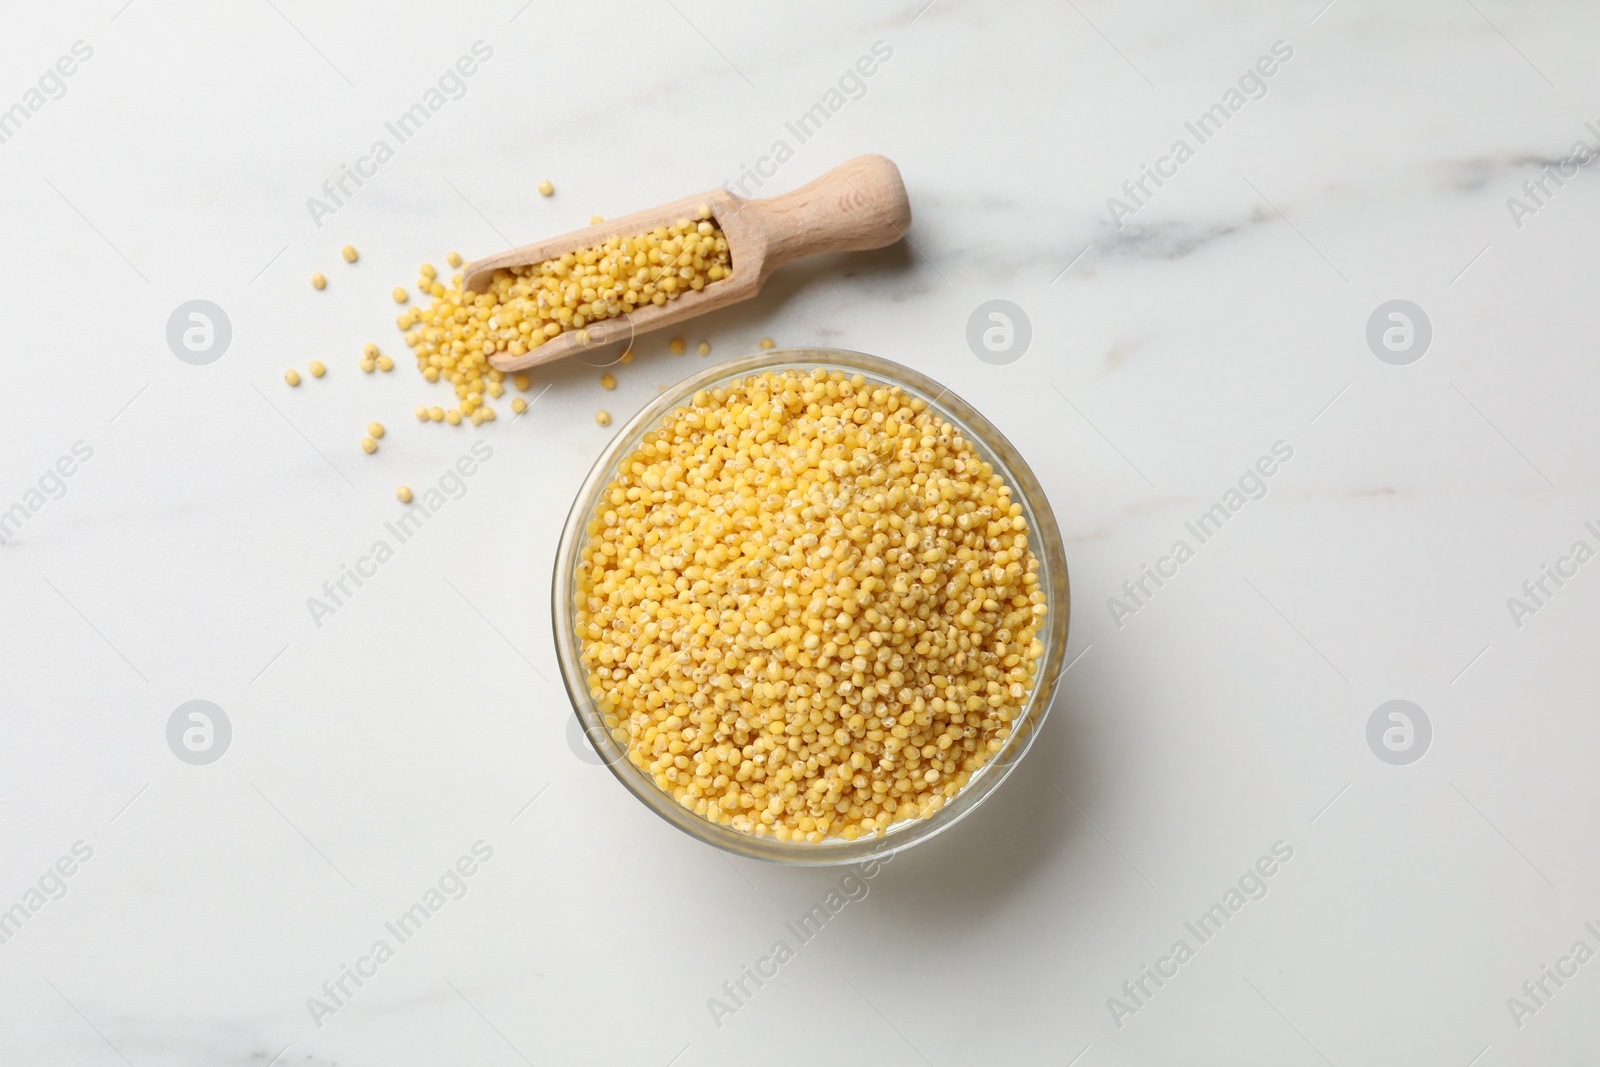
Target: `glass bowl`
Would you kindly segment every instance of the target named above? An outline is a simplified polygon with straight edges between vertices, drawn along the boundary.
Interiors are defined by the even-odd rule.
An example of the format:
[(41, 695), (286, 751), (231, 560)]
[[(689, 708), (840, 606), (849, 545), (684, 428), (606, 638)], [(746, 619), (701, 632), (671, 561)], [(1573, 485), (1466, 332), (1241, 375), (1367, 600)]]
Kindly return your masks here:
[[(579, 722), (603, 762), (630, 792), (660, 817), (691, 836), (733, 854), (782, 864), (820, 866), (858, 863), (896, 853), (939, 834), (968, 815), (999, 787), (1030, 747), (1046, 717), (1061, 674), (1068, 635), (1070, 609), (1067, 568), (1059, 530), (1041, 485), (1016, 450), (988, 420), (933, 379), (893, 362), (857, 352), (820, 348), (767, 351), (710, 367), (662, 393), (619, 430), (580, 487), (560, 540), (553, 578), (552, 624), (560, 670)], [(599, 494), (613, 478), (618, 464), (673, 409), (689, 402), (696, 391), (763, 371), (819, 367), (862, 375), (872, 382), (898, 386), (927, 401), (938, 414), (960, 429), (977, 453), (1000, 473), (1027, 518), (1030, 548), (1039, 561), (1039, 581), (1046, 594), (1047, 611), (1037, 635), (1045, 648), (1032, 690), (1006, 742), (955, 796), (929, 817), (903, 820), (875, 835), (810, 843), (757, 837), (714, 822), (681, 805), (627, 758), (625, 747), (611, 736), (590, 693), (581, 659), (581, 641), (575, 629), (578, 561)]]

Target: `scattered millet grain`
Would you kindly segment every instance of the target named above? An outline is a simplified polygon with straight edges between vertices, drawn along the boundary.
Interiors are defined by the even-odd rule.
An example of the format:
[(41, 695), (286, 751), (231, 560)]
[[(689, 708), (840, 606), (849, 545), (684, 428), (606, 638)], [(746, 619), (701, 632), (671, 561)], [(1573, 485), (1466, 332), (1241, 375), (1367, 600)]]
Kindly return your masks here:
[(382, 438), (385, 434), (385, 428), (380, 422), (374, 421), (367, 428), (368, 435), (373, 438)]
[(612, 418), (609, 412), (603, 409), (598, 411), (595, 416), (595, 421), (602, 427), (610, 425)]
[(393, 359), (386, 354), (380, 354), (376, 360), (376, 365), (379, 370), (386, 373), (392, 371), (394, 366)]
[(698, 346), (698, 353), (702, 356), (708, 356), (712, 349), (710, 343), (707, 341), (701, 341)]
[(326, 371), (325, 365), (320, 361), (313, 360), (307, 367), (312, 376), (319, 379), (325, 375)]
[(553, 195), (554, 189), (552, 182), (547, 179), (540, 182), (537, 188), (540, 194), (547, 197)]
[(358, 259), (358, 254), (356, 249), (350, 245), (345, 245), (342, 250), (343, 259), (348, 263), (355, 263)]
[(314, 289), (321, 290), (325, 288), (326, 284), (326, 278), (322, 273), (318, 272), (311, 275), (311, 283)]
[(525, 399), (521, 397), (514, 397), (511, 403), (511, 407), (514, 413), (519, 415), (527, 410), (528, 405)]
[(447, 254), (446, 261), (452, 267), (458, 267), (462, 265), (463, 259), (458, 252), (452, 251)]
[(413, 499), (413, 493), (409, 486), (402, 485), (397, 488), (396, 493), (397, 498), (400, 502), (410, 504)]
[(418, 405), (415, 409), (415, 415), (419, 422), (425, 422), (429, 420), (429, 410), (426, 406)]
[(362, 438), (360, 445), (361, 449), (369, 455), (375, 453), (378, 449), (377, 441), (370, 436)]
[(451, 425), (460, 425), (462, 417), (459, 409), (453, 408), (445, 411), (445, 420)]
[(622, 365), (627, 365), (632, 363), (635, 357), (634, 352), (630, 347), (620, 355), (618, 362)]
[(775, 347), (775, 341), (769, 337), (764, 337), (759, 342), (759, 348), (764, 349), (771, 349)]
[(686, 349), (686, 342), (681, 338), (674, 338), (669, 341), (669, 351), (675, 355), (681, 355), (685, 353)]
[(301, 381), (300, 375), (296, 370), (291, 368), (285, 372), (284, 378), (287, 384), (292, 387), (298, 386)]
[(392, 291), (392, 297), (395, 303), (400, 304), (404, 304), (408, 301), (409, 297), (407, 290), (402, 287), (397, 286)]
[(531, 387), (531, 378), (525, 374), (516, 374), (513, 378), (513, 383), (516, 389), (521, 392), (527, 392)]
[(615, 389), (617, 383), (615, 377), (609, 373), (605, 373), (600, 378), (600, 383), (604, 389), (611, 390)]
[(942, 807), (1001, 749), (1026, 701), (1043, 648), (1035, 636), (1047, 610), (1020, 503), (958, 430), (904, 390), (821, 369), (766, 372), (698, 394), (663, 420), (621, 464), (588, 524), (578, 581), (576, 626), (592, 696), (631, 761), (689, 810), (747, 834), (810, 842), (880, 833), (899, 820), (928, 816)]

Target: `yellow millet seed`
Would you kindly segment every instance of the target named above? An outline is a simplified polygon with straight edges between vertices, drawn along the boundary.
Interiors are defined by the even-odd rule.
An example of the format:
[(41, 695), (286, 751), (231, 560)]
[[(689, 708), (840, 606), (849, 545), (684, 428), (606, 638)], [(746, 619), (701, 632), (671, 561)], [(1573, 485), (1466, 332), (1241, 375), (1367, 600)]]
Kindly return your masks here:
[(378, 449), (378, 445), (376, 440), (372, 436), (362, 438), (360, 445), (363, 451), (368, 454), (374, 454)]
[(397, 499), (403, 503), (410, 503), (413, 499), (413, 493), (409, 486), (402, 485), (397, 488), (396, 493)]
[(460, 425), (462, 417), (460, 410), (455, 408), (445, 411), (445, 421), (452, 425)]
[(527, 374), (515, 374), (512, 380), (516, 389), (521, 392), (527, 392), (531, 387), (531, 379)]
[(313, 377), (320, 378), (324, 376), (326, 372), (326, 366), (320, 361), (311, 361), (308, 366), (309, 371)]
[(325, 288), (326, 284), (326, 278), (322, 273), (318, 272), (313, 274), (311, 278), (311, 283), (314, 289), (321, 290)]
[(858, 838), (937, 811), (1002, 749), (1032, 690), (1043, 649), (1037, 635), (1048, 608), (1021, 507), (1004, 481), (953, 425), (905, 390), (818, 368), (767, 372), (702, 392), (664, 418), (620, 464), (587, 526), (577, 581), (575, 623), (591, 696), (631, 761), (688, 810), (744, 833), (800, 842)]
[(602, 427), (610, 425), (612, 418), (609, 412), (603, 409), (598, 411), (595, 416), (595, 421)]
[(547, 197), (553, 195), (554, 189), (552, 182), (547, 179), (540, 182), (537, 188), (540, 194)]
[(379, 370), (383, 372), (389, 372), (393, 370), (394, 364), (392, 358), (385, 354), (380, 354), (376, 360), (376, 365)]
[(686, 349), (686, 344), (684, 340), (680, 338), (673, 338), (669, 343), (669, 351), (675, 355), (681, 355), (685, 353)]
[(348, 263), (355, 263), (358, 259), (358, 254), (356, 249), (350, 245), (345, 245), (342, 250), (343, 259)]
[(512, 399), (511, 408), (515, 414), (520, 414), (527, 410), (528, 405), (525, 399), (521, 397), (516, 397)]
[(759, 348), (764, 349), (771, 349), (775, 347), (775, 341), (769, 337), (764, 337), (759, 342)]
[(701, 341), (698, 346), (698, 352), (701, 356), (705, 356), (709, 355), (712, 349), (710, 343), (706, 341)]
[[(660, 306), (682, 294), (731, 275), (732, 265), (725, 235), (708, 220), (681, 219), (633, 237), (611, 236), (602, 242), (538, 264), (496, 271), (481, 295), (462, 290), (459, 274), (448, 289), (432, 281), (430, 306), (412, 308), (395, 320), (428, 381), (447, 380), (455, 388), (477, 379), (498, 384), (490, 358), (501, 353), (515, 359), (567, 331), (582, 331), (588, 324), (625, 314), (643, 305)], [(471, 390), (491, 396), (502, 395), (489, 385)], [(425, 282), (434, 278), (431, 266), (422, 269)]]
[(597, 225), (602, 223), (605, 221), (603, 217), (598, 215), (593, 215), (589, 220), (591, 225)]
[(452, 267), (460, 267), (463, 263), (463, 258), (458, 252), (452, 251), (447, 254), (446, 261)]
[(409, 297), (406, 289), (398, 286), (392, 290), (392, 296), (394, 301), (399, 304), (403, 304), (407, 302)]
[(359, 362), (360, 369), (366, 373), (371, 373), (375, 370), (376, 364), (373, 359), (363, 356)]
[(285, 372), (284, 378), (287, 384), (292, 387), (298, 386), (301, 381), (300, 375), (296, 370), (291, 368)]
[(415, 408), (415, 415), (419, 422), (425, 422), (429, 420), (429, 409), (425, 406), (420, 405)]
[(382, 438), (385, 433), (385, 428), (380, 422), (374, 421), (368, 426), (368, 434), (374, 438)]
[(622, 353), (618, 361), (620, 365), (627, 365), (632, 363), (635, 357), (634, 351), (630, 348)]
[(369, 342), (363, 346), (363, 354), (366, 358), (375, 359), (379, 356), (380, 350), (377, 344)]
[(600, 381), (601, 386), (609, 391), (615, 389), (617, 382), (615, 377), (611, 373), (606, 373), (601, 376)]
[(438, 406), (431, 406), (428, 410), (430, 420), (436, 422), (445, 420), (445, 412), (443, 408)]

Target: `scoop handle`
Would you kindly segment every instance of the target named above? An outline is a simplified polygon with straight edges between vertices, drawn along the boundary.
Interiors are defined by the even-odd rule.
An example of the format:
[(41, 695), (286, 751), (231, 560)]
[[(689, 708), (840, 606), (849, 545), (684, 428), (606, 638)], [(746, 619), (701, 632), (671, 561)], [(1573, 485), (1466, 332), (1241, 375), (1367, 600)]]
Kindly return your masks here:
[(892, 161), (880, 155), (865, 155), (849, 160), (796, 190), (770, 199), (746, 201), (743, 206), (754, 213), (768, 241), (762, 275), (794, 259), (817, 253), (870, 250), (887, 246), (903, 239), (911, 221), (910, 205), (900, 172)]

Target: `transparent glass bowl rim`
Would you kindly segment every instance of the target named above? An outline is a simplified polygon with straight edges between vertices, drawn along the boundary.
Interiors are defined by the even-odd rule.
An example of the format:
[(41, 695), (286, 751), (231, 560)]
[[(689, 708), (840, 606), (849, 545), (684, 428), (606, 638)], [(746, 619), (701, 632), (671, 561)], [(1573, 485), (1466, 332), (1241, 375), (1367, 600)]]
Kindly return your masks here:
[[(937, 381), (898, 363), (862, 353), (826, 348), (768, 350), (709, 367), (661, 393), (619, 430), (580, 486), (559, 543), (552, 584), (552, 628), (560, 670), (580, 726), (606, 766), (635, 797), (662, 818), (689, 835), (732, 854), (775, 863), (804, 866), (831, 866), (878, 860), (936, 836), (966, 817), (998, 789), (1033, 743), (1047, 715), (1060, 679), (1071, 616), (1066, 560), (1058, 527), (1042, 487), (1016, 449), (987, 419)], [(1030, 548), (1039, 561), (1040, 583), (1047, 593), (1047, 613), (1037, 635), (1045, 647), (1033, 688), (1005, 746), (944, 806), (928, 818), (903, 820), (879, 835), (805, 843), (755, 836), (719, 825), (683, 806), (627, 758), (624, 747), (611, 736), (589, 691), (575, 626), (578, 561), (600, 493), (611, 481), (618, 465), (669, 412), (689, 402), (697, 391), (770, 370), (819, 368), (863, 375), (871, 382), (894, 385), (925, 401), (963, 434), (978, 454), (1001, 474), (1028, 522)]]

